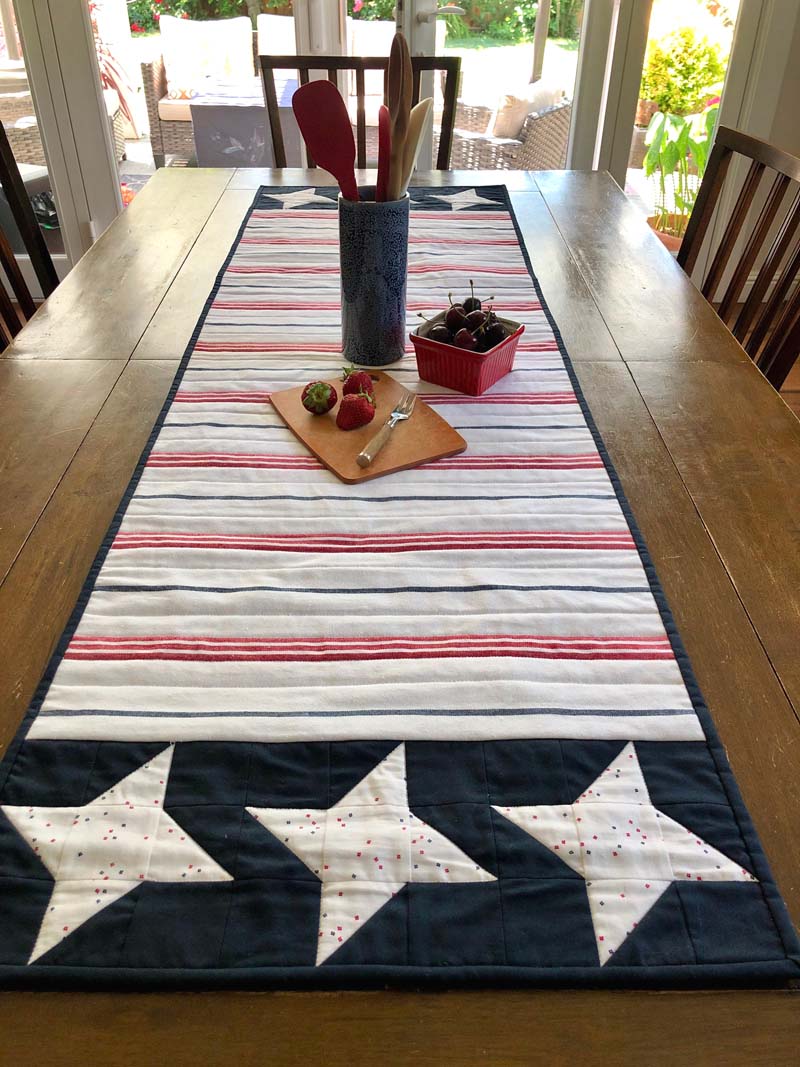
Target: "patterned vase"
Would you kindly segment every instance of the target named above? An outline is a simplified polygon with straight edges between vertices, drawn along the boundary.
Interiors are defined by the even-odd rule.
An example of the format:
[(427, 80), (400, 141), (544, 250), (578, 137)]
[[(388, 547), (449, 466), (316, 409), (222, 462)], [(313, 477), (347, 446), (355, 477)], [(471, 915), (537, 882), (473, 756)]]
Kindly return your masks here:
[(399, 360), (404, 354), (406, 327), (406, 288), (409, 212), (409, 194), (396, 201), (378, 202), (366, 198), (374, 195), (374, 186), (360, 189), (362, 200), (355, 202), (339, 197), (339, 217), (343, 354), (350, 362), (367, 366), (383, 366)]

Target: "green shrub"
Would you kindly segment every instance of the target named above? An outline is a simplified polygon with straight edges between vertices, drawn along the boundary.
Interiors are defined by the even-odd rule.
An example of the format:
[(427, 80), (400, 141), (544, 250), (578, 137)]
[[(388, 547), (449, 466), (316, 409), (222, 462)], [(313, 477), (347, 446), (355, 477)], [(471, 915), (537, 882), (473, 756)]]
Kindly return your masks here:
[(639, 95), (642, 100), (655, 102), (660, 112), (684, 115), (700, 110), (708, 99), (719, 88), (725, 74), (725, 65), (718, 46), (703, 38), (698, 38), (693, 28), (685, 27), (649, 44)]

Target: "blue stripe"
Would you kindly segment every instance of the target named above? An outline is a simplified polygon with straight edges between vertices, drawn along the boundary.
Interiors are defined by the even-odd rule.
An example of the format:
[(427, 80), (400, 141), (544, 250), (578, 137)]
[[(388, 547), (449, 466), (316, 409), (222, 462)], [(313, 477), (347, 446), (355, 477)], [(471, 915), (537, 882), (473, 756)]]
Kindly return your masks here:
[(190, 585), (138, 585), (106, 583), (94, 586), (96, 590), (119, 592), (152, 592), (185, 591), (212, 593), (269, 592), (283, 592), (323, 594), (348, 594), (355, 595), (381, 593), (447, 593), (497, 591), (564, 591), (610, 593), (649, 593), (648, 586), (620, 587), (558, 585), (542, 585), (536, 586), (491, 584), (467, 586), (411, 586), (343, 589), (339, 587), (330, 588), (274, 587), (263, 585), (235, 587), (209, 587)]
[(395, 710), (377, 709), (342, 711), (285, 711), (189, 712), (163, 711), (134, 711), (94, 709), (68, 710), (43, 709), (40, 714), (58, 717), (105, 716), (139, 718), (294, 718), (380, 716), (406, 716), (489, 717), (557, 715), (570, 716), (612, 716), (621, 718), (695, 716), (693, 709), (573, 709), (551, 708), (526, 708), (522, 709), (498, 709), (480, 710), (458, 709), (403, 709)]

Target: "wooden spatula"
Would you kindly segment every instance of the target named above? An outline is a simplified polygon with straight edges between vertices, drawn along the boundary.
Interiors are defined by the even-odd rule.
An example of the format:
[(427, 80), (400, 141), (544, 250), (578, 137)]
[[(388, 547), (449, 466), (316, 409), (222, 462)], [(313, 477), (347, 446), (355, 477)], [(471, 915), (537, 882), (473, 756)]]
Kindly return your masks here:
[(423, 137), (429, 117), (432, 113), (433, 101), (431, 97), (422, 100), (412, 109), (410, 114), (403, 159), (403, 172), (400, 185), (400, 197), (406, 192), (409, 182), (417, 161)]
[(359, 194), (354, 172), (356, 150), (350, 118), (345, 104), (336, 86), (328, 80), (312, 81), (296, 90), (292, 98), (292, 105), (298, 124), (310, 153), (317, 164), (327, 170), (337, 179), (343, 196), (348, 200), (359, 201)]
[(379, 143), (378, 166), (376, 189), (376, 201), (385, 201), (387, 197), (391, 147), (391, 119), (389, 109), (382, 103), (379, 108), (378, 119), (378, 139)]
[(401, 197), (400, 187), (402, 179), (405, 145), (410, 114), (413, 79), (410, 54), (406, 40), (402, 33), (398, 32), (394, 36), (390, 53), (388, 73), (388, 98), (391, 121), (391, 149), (387, 196), (387, 200), (395, 200)]

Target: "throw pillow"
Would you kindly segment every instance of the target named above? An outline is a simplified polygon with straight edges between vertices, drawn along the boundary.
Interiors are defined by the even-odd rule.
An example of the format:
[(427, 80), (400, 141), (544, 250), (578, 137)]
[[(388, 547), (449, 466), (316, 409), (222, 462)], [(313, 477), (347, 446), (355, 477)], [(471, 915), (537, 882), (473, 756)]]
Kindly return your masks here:
[(502, 98), (494, 117), (494, 123), (490, 126), (493, 136), (503, 138), (518, 138), (525, 120), (529, 114), (538, 112), (556, 104), (565, 96), (563, 90), (543, 81), (539, 81), (530, 85), (519, 94), (507, 94)]

